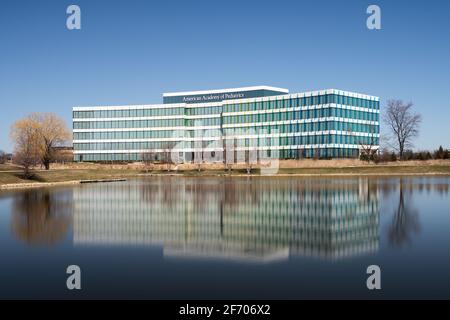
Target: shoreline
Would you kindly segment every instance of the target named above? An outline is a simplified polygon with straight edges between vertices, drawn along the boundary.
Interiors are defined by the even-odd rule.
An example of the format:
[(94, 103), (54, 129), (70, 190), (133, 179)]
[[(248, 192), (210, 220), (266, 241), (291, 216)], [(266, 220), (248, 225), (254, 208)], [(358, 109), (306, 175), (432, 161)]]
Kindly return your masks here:
[(114, 178), (81, 180), (74, 180), (47, 182), (29, 182), (2, 184), (0, 186), (0, 192), (5, 191), (30, 189), (55, 187), (64, 186), (72, 186), (93, 183), (121, 182), (126, 181), (130, 178), (163, 177), (204, 178), (210, 177), (223, 178), (283, 178), (295, 177), (300, 178), (329, 177), (333, 178), (358, 177), (379, 177), (383, 178), (396, 177), (450, 177), (450, 172), (397, 172), (399, 173), (381, 172), (342, 173), (278, 173), (271, 175), (264, 175), (252, 173), (248, 174), (235, 172), (230, 173), (205, 171), (188, 171), (179, 173), (175, 172), (142, 173), (130, 174), (123, 177), (118, 176)]
[(81, 184), (80, 180), (71, 180), (71, 181), (49, 182), (42, 182), (22, 183), (18, 183), (6, 184), (0, 185), (0, 192), (3, 191), (13, 190), (26, 189), (44, 188), (49, 187), (65, 186), (72, 185), (76, 185)]
[(261, 178), (265, 177), (276, 178), (314, 178), (327, 177), (331, 178), (378, 177), (450, 177), (450, 160), (443, 160), (396, 162), (377, 164), (363, 162), (359, 160), (344, 159), (340, 160), (280, 160), (278, 168), (273, 171), (264, 172), (259, 170), (270, 168), (258, 164), (252, 167), (249, 174), (245, 165), (240, 164), (230, 167), (219, 164), (203, 164), (199, 167), (195, 164), (189, 164), (171, 165), (169, 172), (167, 164), (155, 164), (150, 167), (142, 163), (114, 164), (79, 163), (55, 164), (47, 171), (37, 166), (31, 171), (32, 177), (27, 179), (23, 177), (20, 167), (10, 164), (0, 165), (0, 191), (78, 185), (85, 183), (102, 183), (112, 181), (150, 177), (170, 177), (197, 178), (207, 177), (214, 178)]
[(42, 182), (20, 183), (4, 184), (0, 185), (0, 192), (3, 190), (32, 189), (37, 188), (42, 188), (62, 186), (77, 185), (86, 184), (99, 183), (116, 182), (120, 182), (127, 181), (127, 179), (123, 178), (117, 179), (106, 179), (84, 180), (70, 180), (66, 181), (48, 182)]

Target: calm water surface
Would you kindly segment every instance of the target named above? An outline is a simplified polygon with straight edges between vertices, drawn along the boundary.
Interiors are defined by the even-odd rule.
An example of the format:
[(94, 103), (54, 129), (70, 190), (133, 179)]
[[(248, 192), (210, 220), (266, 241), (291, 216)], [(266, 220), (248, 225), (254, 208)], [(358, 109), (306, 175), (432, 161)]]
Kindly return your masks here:
[[(177, 298), (181, 299), (214, 298), (234, 299), (247, 298), (295, 299), (300, 298), (450, 298), (450, 178), (273, 178), (196, 178), (163, 177), (115, 183), (92, 184), (66, 188), (0, 192), (0, 298)], [(66, 290), (66, 267), (72, 264), (80, 265), (82, 272), (82, 291)], [(377, 292), (366, 289), (366, 268), (373, 264), (380, 265), (382, 289)]]

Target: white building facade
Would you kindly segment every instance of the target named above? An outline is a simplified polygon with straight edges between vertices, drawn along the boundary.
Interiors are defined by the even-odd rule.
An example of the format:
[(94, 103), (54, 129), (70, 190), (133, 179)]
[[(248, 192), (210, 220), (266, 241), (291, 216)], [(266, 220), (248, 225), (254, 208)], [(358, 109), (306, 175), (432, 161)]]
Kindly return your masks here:
[[(285, 89), (265, 86), (215, 90), (168, 93), (163, 94), (163, 104), (145, 105), (73, 107), (74, 161), (104, 162), (109, 161), (127, 162), (140, 161), (150, 154), (157, 160), (169, 154), (173, 162), (212, 161), (229, 161), (231, 153), (234, 162), (245, 161), (245, 153), (252, 154), (254, 158), (271, 157), (282, 159), (313, 158), (357, 158), (364, 149), (378, 150), (379, 146), (379, 120), (380, 110), (379, 97), (333, 89), (291, 94)], [(244, 151), (244, 157), (235, 156), (235, 152)]]

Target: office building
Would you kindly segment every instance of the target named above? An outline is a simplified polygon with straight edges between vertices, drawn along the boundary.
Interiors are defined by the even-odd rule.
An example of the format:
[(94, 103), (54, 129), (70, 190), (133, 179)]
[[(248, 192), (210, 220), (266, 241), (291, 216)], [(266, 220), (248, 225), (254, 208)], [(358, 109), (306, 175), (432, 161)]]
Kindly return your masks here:
[[(127, 162), (140, 161), (149, 153), (157, 159), (169, 155), (178, 162), (190, 162), (196, 160), (228, 161), (225, 155), (233, 151), (255, 152), (258, 157), (266, 156), (284, 159), (311, 158), (357, 158), (369, 145), (372, 151), (379, 148), (379, 120), (380, 110), (379, 97), (333, 89), (290, 94), (288, 90), (267, 86), (217, 90), (163, 93), (163, 104), (143, 105), (73, 107), (74, 161), (123, 161)], [(233, 161), (239, 162), (240, 157), (236, 156)]]

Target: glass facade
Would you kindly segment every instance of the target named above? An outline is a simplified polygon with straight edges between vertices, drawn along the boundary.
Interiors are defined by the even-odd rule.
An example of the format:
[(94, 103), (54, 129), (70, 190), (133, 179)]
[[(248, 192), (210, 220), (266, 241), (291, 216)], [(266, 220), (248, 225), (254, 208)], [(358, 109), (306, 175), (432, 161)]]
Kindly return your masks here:
[(110, 107), (76, 107), (73, 111), (74, 161), (140, 161), (144, 152), (162, 153), (169, 149), (180, 153), (185, 161), (192, 161), (194, 152), (223, 152), (227, 146), (232, 145), (236, 148), (252, 148), (256, 150), (276, 150), (281, 159), (304, 158), (339, 158), (358, 157), (363, 146), (371, 145), (376, 150), (379, 144), (379, 120), (380, 110), (378, 97), (331, 89), (305, 93), (279, 95), (205, 103), (191, 103)]

